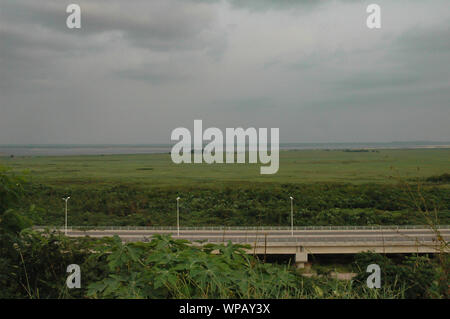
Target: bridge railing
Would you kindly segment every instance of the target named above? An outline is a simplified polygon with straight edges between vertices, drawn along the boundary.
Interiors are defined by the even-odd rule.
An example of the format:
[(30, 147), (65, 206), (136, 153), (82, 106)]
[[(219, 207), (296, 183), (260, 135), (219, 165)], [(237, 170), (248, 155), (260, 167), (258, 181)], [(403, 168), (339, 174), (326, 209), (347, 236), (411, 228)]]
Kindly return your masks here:
[[(386, 230), (409, 229), (429, 229), (429, 226), (425, 225), (401, 225), (397, 226), (393, 225), (390, 226), (372, 225), (366, 226), (294, 226), (294, 231), (311, 230)], [(218, 226), (199, 226), (194, 227), (180, 227), (180, 231), (231, 231), (235, 230), (248, 231), (266, 231), (270, 230), (291, 231), (291, 227), (287, 226)], [(125, 231), (129, 230), (144, 231), (177, 231), (177, 227), (173, 226), (68, 226), (67, 230), (110, 230)], [(33, 229), (45, 229), (47, 228), (57, 230), (65, 230), (64, 226), (33, 226)], [(435, 228), (442, 229), (450, 229), (450, 225), (439, 225)]]
[[(316, 243), (354, 243), (358, 244), (365, 243), (376, 243), (380, 245), (392, 243), (414, 243), (418, 244), (427, 243), (436, 245), (436, 242), (430, 237), (418, 236), (420, 237), (388, 237), (384, 238), (380, 237), (375, 237), (369, 238), (365, 237), (351, 238), (342, 237), (330, 238), (309, 238), (307, 239), (294, 237), (290, 238), (286, 237), (282, 238), (272, 238), (268, 237), (267, 239), (263, 237), (254, 238), (250, 237), (241, 237), (225, 238), (221, 239), (217, 238), (209, 238), (185, 237), (181, 238), (192, 242), (209, 243), (228, 243), (230, 240), (232, 243), (253, 244), (263, 245), (266, 243), (293, 243), (302, 244), (315, 242)], [(140, 240), (145, 241), (151, 241), (152, 237), (143, 236)]]

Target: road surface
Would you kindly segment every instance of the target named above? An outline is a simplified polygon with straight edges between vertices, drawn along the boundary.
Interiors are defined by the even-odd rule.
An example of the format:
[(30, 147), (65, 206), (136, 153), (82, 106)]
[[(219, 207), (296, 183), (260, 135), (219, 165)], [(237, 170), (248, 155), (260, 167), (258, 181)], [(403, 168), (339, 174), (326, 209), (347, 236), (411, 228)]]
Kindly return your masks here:
[[(180, 236), (176, 230), (129, 230), (125, 229), (119, 230), (83, 230), (69, 229), (67, 235), (73, 237), (80, 237), (84, 236), (97, 237), (105, 237), (117, 235), (125, 241), (149, 241), (154, 234), (170, 234), (175, 238), (186, 239), (191, 241), (222, 242), (244, 243), (265, 242), (317, 243), (356, 242), (423, 242), (432, 243), (438, 240), (437, 234), (431, 230), (423, 228), (424, 229), (385, 229), (363, 230), (294, 230), (293, 235), (290, 230), (221, 230), (180, 230)], [(438, 230), (442, 239), (448, 241), (450, 238), (450, 227)]]

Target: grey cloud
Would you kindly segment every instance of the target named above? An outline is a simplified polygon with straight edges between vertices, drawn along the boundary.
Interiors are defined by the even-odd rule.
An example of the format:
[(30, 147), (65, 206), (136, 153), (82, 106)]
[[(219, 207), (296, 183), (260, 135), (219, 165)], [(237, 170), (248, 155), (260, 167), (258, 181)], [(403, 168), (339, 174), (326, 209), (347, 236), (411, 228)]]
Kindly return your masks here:
[[(226, 2), (230, 4), (233, 7), (239, 9), (243, 9), (260, 12), (270, 10), (283, 10), (300, 7), (304, 9), (311, 9), (316, 7), (320, 5), (326, 1), (320, 0), (227, 0)], [(221, 1), (219, 0), (185, 0), (188, 1), (200, 3), (216, 3)], [(356, 0), (340, 0), (343, 1), (358, 1)]]
[(247, 97), (243, 98), (230, 98), (210, 101), (212, 105), (217, 105), (220, 107), (224, 107), (228, 109), (243, 111), (247, 111), (256, 112), (273, 107), (275, 102), (272, 98), (268, 97)]
[[(5, 61), (0, 67), (1, 74), (0, 87), (12, 87), (27, 78), (41, 77), (46, 70), (64, 70), (64, 64), (73, 65), (69, 62), (87, 56), (91, 59), (95, 55), (107, 56), (120, 50), (143, 57), (138, 51), (142, 49), (158, 53), (188, 51), (208, 56), (215, 60), (219, 59), (226, 49), (226, 33), (214, 28), (214, 11), (209, 7), (201, 4), (181, 3), (173, 0), (163, 1), (135, 1), (132, 6), (118, 0), (78, 1), (81, 7), (82, 28), (78, 30), (71, 30), (66, 27), (66, 4), (49, 0), (34, 2), (20, 0), (6, 1), (1, 5), (0, 18), (0, 62)], [(137, 66), (128, 70), (114, 64), (112, 59), (102, 59), (96, 66), (110, 69), (109, 73), (124, 77), (139, 79), (153, 84), (186, 78), (186, 72), (182, 71), (179, 75), (174, 68), (166, 68), (143, 61)], [(177, 64), (186, 62), (182, 59)]]
[(127, 68), (116, 71), (115, 74), (121, 77), (133, 80), (147, 82), (153, 85), (158, 85), (183, 81), (189, 80), (193, 75), (178, 67), (173, 68), (173, 66), (166, 64), (144, 64), (137, 67), (131, 68)]
[(432, 4), (417, 0), (379, 1), (385, 13), (382, 31), (373, 32), (366, 29), (364, 4), (356, 0), (325, 1), (233, 0), (226, 2), (215, 0), (163, 0), (159, 1), (91, 0), (74, 1), (82, 6), (82, 30), (68, 30), (65, 25), (67, 4), (54, 0), (2, 0), (0, 6), (0, 143), (154, 143), (167, 141), (173, 128), (181, 126), (191, 127), (195, 118), (204, 119), (208, 125), (220, 127), (250, 126), (257, 127), (279, 127), (282, 139), (288, 141), (373, 141), (425, 139), (450, 140), (450, 126), (445, 124), (450, 115), (450, 57), (449, 32), (450, 20), (447, 1), (435, 0)]
[(214, 11), (202, 4), (191, 4), (171, 0), (163, 1), (145, 1), (141, 0), (133, 1), (133, 5), (124, 5), (124, 1), (116, 0), (102, 0), (92, 1), (80, 0), (75, 2), (81, 6), (82, 24), (81, 30), (69, 30), (65, 24), (68, 15), (65, 10), (67, 4), (49, 0), (34, 2), (20, 0), (6, 1), (2, 6), (2, 19), (16, 23), (21, 23), (25, 25), (45, 27), (68, 36), (79, 35), (85, 36), (91, 34), (115, 31), (124, 33), (126, 39), (136, 46), (140, 46), (157, 50), (175, 50), (204, 48), (209, 40), (204, 34), (214, 23)]
[(398, 46), (397, 50), (403, 53), (409, 53), (413, 51), (417, 53), (422, 53), (426, 52), (431, 53), (441, 52), (446, 52), (450, 51), (450, 19), (443, 22), (441, 27), (430, 28), (430, 27), (422, 28), (417, 26), (405, 32), (397, 39)]
[(363, 90), (369, 90), (378, 91), (381, 89), (395, 89), (408, 87), (412, 84), (417, 83), (421, 80), (417, 74), (408, 72), (400, 73), (382, 72), (373, 70), (369, 72), (361, 73), (352, 76), (346, 79), (340, 79), (342, 80), (332, 82), (336, 89), (343, 90), (348, 90), (351, 88), (352, 91)]

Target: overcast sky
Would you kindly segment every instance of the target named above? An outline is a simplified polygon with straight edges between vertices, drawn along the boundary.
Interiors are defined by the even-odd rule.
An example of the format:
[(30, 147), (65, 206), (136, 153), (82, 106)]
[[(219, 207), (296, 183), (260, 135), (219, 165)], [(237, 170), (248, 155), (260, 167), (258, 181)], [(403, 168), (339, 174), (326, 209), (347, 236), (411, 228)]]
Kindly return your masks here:
[[(173, 129), (181, 127), (193, 128), (193, 119), (203, 119), (203, 127), (279, 127), (281, 142), (376, 142), (425, 140), (450, 141), (450, 8), (448, 0), (330, 1), (296, 0), (162, 0), (158, 1), (80, 0), (0, 0), (0, 144), (168, 143)], [(382, 29), (372, 31), (366, 27), (366, 6), (371, 3), (380, 4), (382, 12)], [(81, 7), (81, 30), (66, 28), (66, 5), (77, 2)]]

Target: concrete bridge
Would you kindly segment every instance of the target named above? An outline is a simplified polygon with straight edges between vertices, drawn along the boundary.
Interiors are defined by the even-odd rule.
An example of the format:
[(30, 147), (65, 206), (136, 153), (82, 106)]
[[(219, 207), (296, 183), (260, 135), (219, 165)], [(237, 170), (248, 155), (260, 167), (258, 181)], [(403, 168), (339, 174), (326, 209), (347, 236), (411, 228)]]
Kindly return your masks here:
[[(67, 235), (71, 237), (89, 236), (94, 237), (104, 237), (118, 235), (124, 242), (135, 241), (150, 241), (153, 234), (170, 234), (175, 238), (186, 239), (197, 244), (212, 243), (236, 243), (249, 245), (248, 253), (270, 255), (274, 254), (295, 255), (296, 266), (302, 268), (308, 260), (308, 254), (353, 254), (366, 251), (371, 251), (379, 253), (438, 253), (443, 251), (448, 252), (447, 242), (450, 238), (450, 226), (439, 226), (434, 230), (421, 226), (339, 226), (333, 227), (325, 226), (297, 227), (292, 230), (285, 227), (191, 227), (177, 229), (173, 227), (141, 227), (125, 226), (121, 227), (73, 227), (67, 228)], [(63, 227), (56, 230), (64, 231)], [(42, 230), (44, 227), (35, 227)]]

